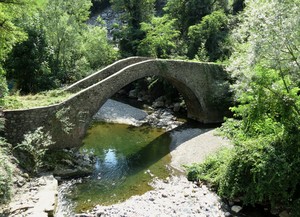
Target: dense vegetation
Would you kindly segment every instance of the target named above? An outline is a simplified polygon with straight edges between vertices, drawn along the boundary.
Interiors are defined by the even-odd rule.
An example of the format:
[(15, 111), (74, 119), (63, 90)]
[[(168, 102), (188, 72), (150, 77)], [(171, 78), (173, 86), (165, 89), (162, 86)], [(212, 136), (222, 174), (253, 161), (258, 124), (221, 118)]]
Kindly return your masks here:
[(232, 87), (235, 93), (237, 105), (231, 109), (235, 114), (234, 119), (228, 119), (222, 127), (223, 133), (233, 141), (234, 149), (224, 150), (217, 155), (210, 158), (203, 164), (191, 166), (189, 175), (189, 179), (203, 179), (213, 183), (217, 188), (220, 195), (228, 199), (240, 198), (246, 204), (271, 204), (274, 209), (290, 208), (292, 216), (300, 215), (300, 132), (300, 98), (299, 94), (300, 68), (300, 1), (286, 1), (249, 1), (245, 10), (240, 16), (241, 22), (233, 35), (235, 42), (234, 52), (230, 59), (229, 69), (236, 82)]
[[(14, 92), (27, 93), (35, 93), (67, 85), (110, 63), (119, 58), (135, 55), (220, 62), (227, 66), (234, 82), (232, 86), (236, 103), (232, 110), (234, 117), (226, 120), (222, 128), (222, 133), (233, 141), (234, 147), (209, 158), (205, 163), (190, 167), (189, 178), (206, 180), (214, 184), (219, 194), (228, 199), (241, 198), (245, 204), (270, 204), (277, 209), (289, 208), (294, 216), (300, 215), (300, 181), (300, 98), (300, 4), (299, 0), (274, 1), (232, 0), (110, 0), (80, 0), (76, 1), (66, 0), (0, 0), (0, 107), (5, 104), (14, 107), (16, 96), (4, 97)], [(87, 24), (90, 12), (95, 13), (108, 5), (121, 14), (121, 25), (115, 24), (112, 41), (107, 39), (104, 24), (101, 19), (96, 27)], [(1, 178), (11, 176), (5, 162), (8, 145), (0, 138), (0, 198), (6, 198), (7, 187)]]
[[(87, 25), (86, 21), (89, 19), (89, 10), (91, 6), (91, 2), (84, 0), (74, 2), (72, 1), (55, 0), (51, 1), (44, 0), (34, 1), (23, 1), (19, 0), (13, 1), (8, 1), (0, 2), (2, 16), (0, 18), (4, 24), (0, 29), (3, 40), (2, 44), (4, 48), (0, 58), (2, 71), (6, 71), (6, 76), (12, 86), (23, 93), (34, 93), (43, 90), (53, 89), (75, 81), (87, 75), (87, 74), (112, 62), (116, 59), (117, 53), (109, 43), (106, 37), (106, 30), (102, 25), (96, 26)], [(30, 13), (26, 13), (26, 8), (30, 8)], [(9, 19), (11, 23), (10, 26), (6, 26)]]

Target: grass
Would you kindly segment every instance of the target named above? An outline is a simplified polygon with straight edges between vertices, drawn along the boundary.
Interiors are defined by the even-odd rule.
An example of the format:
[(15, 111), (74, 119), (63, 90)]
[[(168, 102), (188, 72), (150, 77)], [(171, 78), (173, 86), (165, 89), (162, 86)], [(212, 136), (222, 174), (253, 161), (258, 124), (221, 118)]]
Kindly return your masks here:
[(64, 90), (56, 90), (46, 91), (33, 95), (24, 95), (22, 96), (18, 94), (7, 96), (4, 97), (4, 108), (2, 109), (25, 109), (44, 106), (47, 106), (59, 103), (69, 98), (74, 94), (63, 91)]

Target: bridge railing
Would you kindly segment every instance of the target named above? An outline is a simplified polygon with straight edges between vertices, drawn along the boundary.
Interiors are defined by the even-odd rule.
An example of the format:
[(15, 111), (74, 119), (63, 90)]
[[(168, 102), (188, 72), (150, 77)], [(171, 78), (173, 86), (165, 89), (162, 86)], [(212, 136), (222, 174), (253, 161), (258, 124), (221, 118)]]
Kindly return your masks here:
[(66, 91), (74, 93), (86, 88), (104, 79), (117, 72), (123, 68), (132, 64), (136, 63), (150, 59), (151, 58), (143, 57), (130, 57), (128, 58), (119, 60), (112, 64), (88, 76), (65, 88), (65, 92)]

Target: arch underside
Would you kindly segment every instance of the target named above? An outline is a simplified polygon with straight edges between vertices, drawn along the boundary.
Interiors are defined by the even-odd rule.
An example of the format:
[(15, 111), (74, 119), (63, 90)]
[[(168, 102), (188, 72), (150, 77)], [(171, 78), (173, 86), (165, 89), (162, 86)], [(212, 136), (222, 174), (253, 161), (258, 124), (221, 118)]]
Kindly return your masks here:
[[(186, 85), (178, 80), (177, 80), (173, 78), (159, 75), (155, 75), (161, 77), (165, 79), (171, 83), (177, 90), (180, 93), (184, 100), (187, 108), (187, 114), (188, 118), (193, 119), (198, 121), (202, 121), (201, 117), (203, 112), (202, 106), (201, 105), (198, 99), (192, 90)], [(101, 99), (99, 105), (96, 110), (95, 109), (93, 113), (91, 113), (91, 118), (89, 122), (92, 121), (92, 117), (98, 112), (105, 102), (120, 90), (129, 84), (136, 81), (137, 80), (144, 78), (151, 75), (149, 75), (124, 83), (120, 88), (120, 86), (112, 91), (105, 97)]]
[[(208, 99), (212, 94), (213, 89), (211, 87), (210, 83), (215, 80), (215, 66), (212, 66), (204, 64), (174, 61), (156, 60), (149, 60), (130, 65), (97, 83), (87, 88), (77, 95), (78, 99), (73, 99), (74, 103), (80, 106), (78, 100), (81, 100), (84, 104), (79, 110), (84, 111), (84, 110), (88, 111), (88, 115), (85, 119), (80, 132), (78, 130), (74, 132), (72, 140), (79, 145), (91, 123), (93, 117), (99, 110), (106, 101), (125, 86), (139, 79), (150, 76), (159, 76), (169, 81), (177, 90), (182, 96), (185, 101), (187, 108), (188, 117), (195, 120), (205, 123), (213, 123), (220, 122), (223, 114), (215, 111), (214, 112), (215, 106), (207, 106)], [(76, 141), (76, 138), (80, 138)]]

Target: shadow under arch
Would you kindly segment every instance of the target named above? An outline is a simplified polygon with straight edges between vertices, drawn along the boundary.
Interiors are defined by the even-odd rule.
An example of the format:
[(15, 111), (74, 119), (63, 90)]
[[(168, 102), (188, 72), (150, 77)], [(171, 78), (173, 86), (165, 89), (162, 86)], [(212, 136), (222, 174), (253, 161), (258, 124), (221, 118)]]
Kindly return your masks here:
[[(110, 76), (96, 84), (93, 85), (94, 87), (102, 85), (109, 87), (104, 89), (102, 87), (102, 91), (99, 95), (99, 101), (94, 103), (93, 109), (90, 110), (90, 115), (88, 125), (90, 122), (92, 117), (95, 115), (105, 102), (120, 90), (131, 83), (143, 78), (150, 76), (156, 76), (164, 78), (172, 84), (182, 96), (186, 104), (188, 117), (189, 118), (197, 120), (201, 122), (206, 122), (205, 111), (206, 106), (204, 105), (204, 101), (195, 94), (195, 87), (189, 85), (194, 82), (189, 82), (189, 76), (184, 75), (184, 71), (190, 69), (185, 67), (176, 67), (176, 71), (174, 70), (174, 66), (172, 66), (173, 61), (168, 61), (148, 60), (128, 66), (111, 76)], [(111, 85), (105, 85), (105, 83), (111, 83)], [(201, 88), (197, 84), (197, 88)], [(182, 73), (178, 73), (179, 70)]]
[[(222, 122), (224, 115), (224, 108), (220, 109), (210, 99), (214, 94), (215, 89), (220, 87), (213, 85), (217, 82), (227, 82), (223, 69), (219, 65), (207, 63), (200, 63), (172, 60), (164, 60), (152, 59), (132, 64), (128, 66), (108, 77), (79, 92), (73, 99), (75, 104), (78, 105), (81, 101), (83, 105), (78, 109), (88, 111), (87, 115), (80, 127), (71, 134), (72, 138), (72, 146), (82, 146), (81, 142), (91, 122), (93, 117), (107, 100), (124, 87), (129, 84), (139, 79), (150, 76), (159, 76), (168, 80), (175, 87), (185, 100), (187, 108), (188, 117), (195, 120), (205, 123), (213, 123)], [(224, 106), (224, 103), (221, 101), (220, 105)]]

